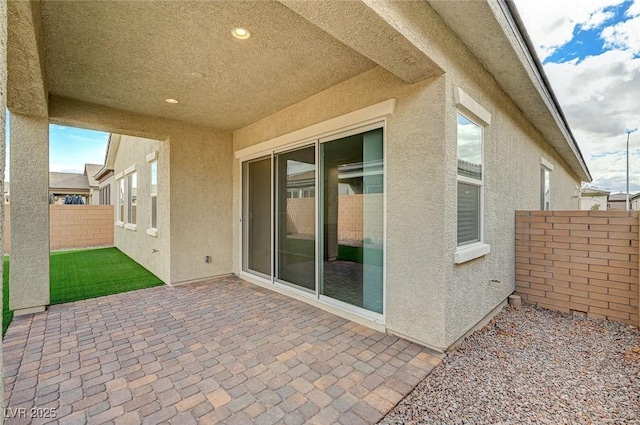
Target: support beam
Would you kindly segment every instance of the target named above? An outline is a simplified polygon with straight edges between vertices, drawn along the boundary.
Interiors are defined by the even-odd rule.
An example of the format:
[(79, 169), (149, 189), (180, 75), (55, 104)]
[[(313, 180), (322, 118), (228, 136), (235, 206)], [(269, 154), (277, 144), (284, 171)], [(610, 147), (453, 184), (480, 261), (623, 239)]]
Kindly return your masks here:
[(11, 151), (10, 161), (11, 201), (10, 307), (15, 315), (26, 314), (43, 311), (50, 302), (49, 273), (49, 206), (48, 202), (49, 186), (49, 152), (48, 119), (13, 113), (10, 118), (10, 129)]
[(48, 112), (47, 101), (48, 92), (45, 66), (43, 34), (41, 26), (39, 1), (8, 0), (7, 5), (8, 16), (7, 61), (7, 106), (11, 112), (42, 117), (47, 117)]
[(412, 83), (443, 74), (442, 69), (396, 27), (398, 23), (386, 18), (385, 3), (366, 1), (320, 1), (278, 0), (283, 4), (310, 22), (323, 30), (341, 42), (394, 74), (407, 83)]

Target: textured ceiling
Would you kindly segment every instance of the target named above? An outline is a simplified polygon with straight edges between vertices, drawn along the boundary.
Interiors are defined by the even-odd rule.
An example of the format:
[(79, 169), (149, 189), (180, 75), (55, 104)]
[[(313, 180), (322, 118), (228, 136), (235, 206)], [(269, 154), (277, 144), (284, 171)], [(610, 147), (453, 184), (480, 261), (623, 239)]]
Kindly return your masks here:
[[(374, 67), (374, 63), (339, 42), (329, 35), (280, 4), (272, 2), (194, 2), (118, 1), (70, 2), (49, 1), (41, 3), (49, 93), (128, 111), (232, 130), (239, 128)], [(240, 41), (231, 37), (231, 29), (237, 26), (248, 28), (254, 36), (248, 40)], [(164, 98), (178, 98), (179, 105), (167, 105)]]

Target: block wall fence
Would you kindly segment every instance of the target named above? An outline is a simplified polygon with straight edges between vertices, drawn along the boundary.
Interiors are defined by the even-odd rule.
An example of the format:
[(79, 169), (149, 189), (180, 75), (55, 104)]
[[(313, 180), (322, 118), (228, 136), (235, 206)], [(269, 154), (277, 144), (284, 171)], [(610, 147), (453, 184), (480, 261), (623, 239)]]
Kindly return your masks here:
[(591, 317), (614, 320), (640, 326), (639, 307), (639, 212), (634, 211), (517, 211), (515, 219), (516, 233), (515, 247), (516, 251), (516, 292), (524, 302), (559, 311), (585, 313)]
[[(50, 249), (54, 250), (106, 246), (114, 246), (114, 207), (110, 205), (50, 205)], [(5, 254), (10, 254), (10, 204), (5, 204), (4, 231), (3, 249)]]

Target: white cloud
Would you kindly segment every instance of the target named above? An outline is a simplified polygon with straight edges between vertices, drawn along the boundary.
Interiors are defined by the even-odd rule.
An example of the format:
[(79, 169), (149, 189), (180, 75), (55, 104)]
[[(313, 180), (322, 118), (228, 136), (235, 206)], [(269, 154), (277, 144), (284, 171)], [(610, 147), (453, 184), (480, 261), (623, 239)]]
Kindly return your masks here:
[(600, 27), (604, 22), (614, 17), (616, 15), (612, 12), (605, 12), (600, 10), (590, 15), (588, 20), (581, 24), (581, 29), (588, 30)]
[[(640, 109), (637, 102), (640, 97), (640, 58), (634, 58), (630, 51), (612, 50), (599, 55), (585, 58), (581, 63), (576, 60), (563, 63), (550, 63), (545, 66), (545, 70), (574, 134), (585, 157), (594, 180), (594, 185), (624, 191), (626, 168), (626, 129), (640, 127)], [(632, 191), (640, 191), (640, 132), (631, 134), (630, 178)]]
[(610, 48), (615, 48), (629, 50), (634, 54), (640, 53), (640, 16), (636, 16), (636, 17), (609, 27), (603, 29), (601, 36), (605, 42), (605, 47)]
[(626, 15), (630, 17), (639, 16), (640, 14), (640, 2), (639, 0), (635, 0), (631, 6), (629, 8), (626, 13)]
[(559, 48), (569, 42), (573, 37), (574, 28), (579, 25), (586, 29), (596, 28), (604, 22), (609, 14), (603, 9), (621, 4), (624, 0), (540, 0), (536, 1), (528, 0), (516, 0), (517, 8), (524, 22), (528, 32), (536, 47), (537, 52), (542, 62)]

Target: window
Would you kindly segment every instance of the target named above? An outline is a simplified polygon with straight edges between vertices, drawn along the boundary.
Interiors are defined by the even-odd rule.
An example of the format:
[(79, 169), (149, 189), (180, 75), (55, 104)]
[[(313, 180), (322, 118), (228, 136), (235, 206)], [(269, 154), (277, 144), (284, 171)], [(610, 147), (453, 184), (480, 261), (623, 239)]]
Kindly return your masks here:
[(553, 164), (544, 158), (540, 156), (540, 162), (541, 166), (540, 171), (540, 210), (550, 210), (550, 186), (551, 172), (554, 168)]
[(99, 204), (102, 205), (109, 205), (111, 204), (110, 193), (110, 185), (107, 185), (99, 189)]
[(478, 125), (460, 113), (457, 113), (457, 120), (457, 242), (458, 247), (482, 241), (482, 206), (483, 168), (483, 129)]
[(118, 193), (117, 202), (117, 216), (116, 221), (121, 223), (124, 222), (125, 202), (125, 182), (123, 178), (117, 180)]
[(157, 165), (157, 161), (150, 162), (150, 186), (151, 208), (151, 229), (157, 229), (157, 196), (158, 186)]
[(127, 224), (135, 225), (137, 221), (137, 172), (132, 172), (126, 176), (127, 182)]

